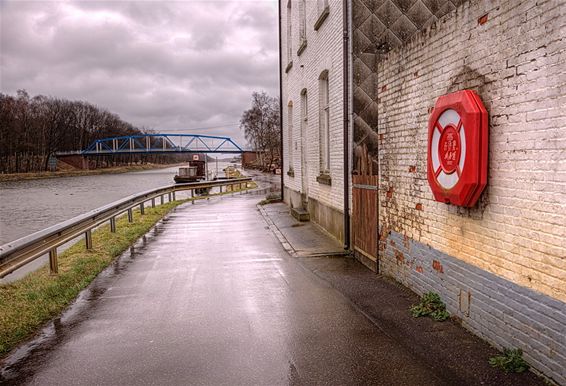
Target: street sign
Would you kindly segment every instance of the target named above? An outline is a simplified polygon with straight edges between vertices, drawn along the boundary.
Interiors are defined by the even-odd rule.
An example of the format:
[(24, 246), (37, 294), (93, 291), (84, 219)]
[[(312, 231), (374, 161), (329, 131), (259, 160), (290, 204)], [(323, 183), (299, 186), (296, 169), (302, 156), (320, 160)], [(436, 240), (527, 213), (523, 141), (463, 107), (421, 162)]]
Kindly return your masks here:
[(57, 158), (53, 156), (49, 156), (48, 163), (49, 170), (52, 172), (56, 171), (57, 167)]

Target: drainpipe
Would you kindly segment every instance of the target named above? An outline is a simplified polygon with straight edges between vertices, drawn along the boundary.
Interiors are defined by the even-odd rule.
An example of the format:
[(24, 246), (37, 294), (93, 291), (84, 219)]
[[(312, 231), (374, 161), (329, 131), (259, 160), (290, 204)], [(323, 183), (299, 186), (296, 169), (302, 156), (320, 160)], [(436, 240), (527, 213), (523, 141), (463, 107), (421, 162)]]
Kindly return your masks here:
[(279, 111), (280, 115), (279, 119), (280, 127), (280, 153), (281, 189), (281, 200), (284, 201), (284, 169), (283, 146), (283, 118), (282, 81), (282, 54), (281, 23), (281, 0), (278, 0), (278, 13), (279, 53)]
[(344, 217), (343, 221), (344, 225), (344, 250), (350, 250), (350, 227), (349, 204), (349, 154), (349, 116), (348, 112), (349, 102), (349, 94), (348, 90), (349, 82), (349, 29), (348, 6), (348, 0), (343, 0), (343, 115), (344, 119), (343, 126), (343, 140), (344, 146), (343, 151), (344, 177)]

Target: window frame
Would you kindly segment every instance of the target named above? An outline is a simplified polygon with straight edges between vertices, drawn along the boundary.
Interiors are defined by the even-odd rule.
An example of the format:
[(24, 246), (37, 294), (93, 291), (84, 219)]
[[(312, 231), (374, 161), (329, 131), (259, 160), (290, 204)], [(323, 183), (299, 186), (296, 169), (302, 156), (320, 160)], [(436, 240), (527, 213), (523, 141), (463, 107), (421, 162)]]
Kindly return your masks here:
[(293, 56), (293, 44), (292, 29), (293, 31), (292, 24), (292, 1), (288, 0), (287, 7), (287, 21), (286, 19), (287, 25), (287, 60), (286, 73), (291, 69), (293, 62), (292, 60)]
[(293, 100), (289, 100), (287, 107), (287, 126), (288, 144), (287, 142), (288, 150), (288, 156), (289, 162), (287, 175), (294, 177), (294, 153), (293, 120)]
[(319, 159), (320, 175), (330, 175), (330, 118), (329, 95), (329, 74), (328, 70), (324, 70), (319, 77), (319, 145), (320, 143)]
[(306, 11), (306, 0), (299, 0), (299, 47), (297, 51), (297, 55), (300, 56), (307, 46), (307, 34)]
[(327, 18), (329, 14), (329, 7), (328, 0), (317, 0), (317, 14), (318, 16), (316, 21), (314, 25), (314, 30), (317, 32)]

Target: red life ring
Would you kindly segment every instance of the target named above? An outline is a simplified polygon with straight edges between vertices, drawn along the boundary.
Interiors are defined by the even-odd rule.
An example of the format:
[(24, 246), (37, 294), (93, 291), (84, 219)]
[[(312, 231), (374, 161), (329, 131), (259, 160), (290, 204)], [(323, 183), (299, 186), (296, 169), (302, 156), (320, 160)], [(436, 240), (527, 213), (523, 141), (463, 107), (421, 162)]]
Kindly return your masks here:
[(460, 178), (465, 165), (466, 151), (466, 145), (465, 128), (459, 113), (451, 108), (442, 112), (435, 124), (432, 137), (431, 153), (433, 170), (437, 181), (444, 189), (450, 189), (456, 185)]
[(437, 101), (429, 121), (428, 150), (428, 178), (435, 200), (456, 205), (469, 207), (474, 206), (485, 187), (487, 182), (487, 168), (488, 136), (487, 112), (476, 93), (470, 90), (462, 91), (442, 96)]

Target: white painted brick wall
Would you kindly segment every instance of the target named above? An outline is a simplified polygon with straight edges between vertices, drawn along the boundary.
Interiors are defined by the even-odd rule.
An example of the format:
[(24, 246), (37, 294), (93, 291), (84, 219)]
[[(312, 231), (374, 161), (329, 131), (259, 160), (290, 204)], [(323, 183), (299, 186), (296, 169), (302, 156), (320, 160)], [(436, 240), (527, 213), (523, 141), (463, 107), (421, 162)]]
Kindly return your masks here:
[[(283, 71), (282, 75), (283, 83), (283, 116), (284, 156), (284, 184), (293, 190), (301, 191), (301, 149), (300, 94), (302, 89), (307, 88), (308, 98), (307, 159), (309, 196), (329, 206), (343, 211), (343, 100), (342, 1), (338, 0), (329, 0), (329, 15), (319, 29), (315, 32), (314, 25), (318, 18), (317, 1), (306, 1), (307, 29), (307, 46), (300, 56), (296, 56), (299, 45), (299, 1), (292, 1), (293, 67), (285, 74), (287, 63), (287, 1), (282, 1), (282, 35)], [(323, 185), (315, 180), (320, 173), (319, 166), (319, 75), (325, 70), (329, 70), (330, 152), (330, 164), (331, 186)], [(287, 108), (289, 101), (293, 101), (293, 141), (296, 145), (293, 155), (293, 160), (289, 159), (288, 143), (289, 145), (288, 116)], [(295, 176), (291, 177), (286, 174), (291, 162)]]
[[(467, 2), (402, 47), (390, 52), (379, 65), (379, 89), (386, 88), (379, 96), (379, 133), (383, 135), (381, 145), (380, 225), (513, 282), (566, 303), (566, 7), (561, 0), (531, 1), (493, 0)], [(488, 186), (476, 208), (467, 210), (434, 201), (427, 179), (426, 165), (428, 112), (440, 95), (463, 89), (473, 89), (478, 91), (490, 115), (489, 174)], [(487, 14), (487, 22), (481, 26), (477, 19)]]

